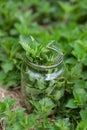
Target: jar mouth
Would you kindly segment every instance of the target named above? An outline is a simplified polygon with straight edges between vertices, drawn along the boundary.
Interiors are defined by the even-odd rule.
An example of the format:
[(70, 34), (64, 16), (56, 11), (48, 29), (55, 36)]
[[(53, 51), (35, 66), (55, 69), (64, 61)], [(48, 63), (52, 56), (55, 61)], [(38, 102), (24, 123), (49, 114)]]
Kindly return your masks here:
[(62, 52), (59, 50), (54, 46), (52, 47), (49, 46), (46, 48), (54, 51), (57, 52), (57, 53), (59, 56), (56, 63), (55, 64), (46, 66), (47, 65), (39, 65), (32, 62), (27, 58), (26, 59), (26, 63), (31, 67), (35, 69), (44, 70), (56, 68), (58, 66), (63, 62), (63, 57), (64, 57)]

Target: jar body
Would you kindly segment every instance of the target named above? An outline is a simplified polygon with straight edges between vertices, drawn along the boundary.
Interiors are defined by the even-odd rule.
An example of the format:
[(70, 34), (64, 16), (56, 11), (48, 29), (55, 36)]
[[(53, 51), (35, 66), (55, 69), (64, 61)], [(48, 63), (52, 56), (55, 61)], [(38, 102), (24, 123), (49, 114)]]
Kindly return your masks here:
[(49, 69), (47, 68), (46, 70), (46, 68), (42, 70), (38, 68), (38, 69), (35, 68), (28, 64), (27, 66), (26, 62), (22, 67), (22, 73), (21, 84), (22, 92), (25, 102), (25, 104), (29, 112), (31, 112), (32, 111), (34, 107), (31, 103), (31, 101), (35, 101), (39, 102), (42, 99), (46, 98), (50, 98), (50, 101), (51, 99), (53, 103), (54, 101), (55, 107), (57, 107), (59, 99), (63, 96), (64, 92), (64, 82), (63, 78), (64, 74), (64, 67), (62, 62), (57, 66)]

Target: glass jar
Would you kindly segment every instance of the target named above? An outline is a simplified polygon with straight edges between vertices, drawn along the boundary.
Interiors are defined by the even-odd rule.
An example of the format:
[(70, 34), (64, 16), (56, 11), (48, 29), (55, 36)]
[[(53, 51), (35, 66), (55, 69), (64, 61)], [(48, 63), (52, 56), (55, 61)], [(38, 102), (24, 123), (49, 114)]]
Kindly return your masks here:
[(63, 96), (64, 92), (64, 82), (63, 77), (64, 79), (63, 74), (64, 74), (63, 57), (63, 53), (55, 48), (56, 47), (50, 47), (47, 49), (51, 49), (49, 50), (56, 52), (57, 56), (58, 55), (56, 64), (54, 64), (50, 66), (38, 65), (33, 63), (29, 61), (30, 60), (26, 58), (26, 59), (22, 67), (22, 76), (21, 80), (22, 92), (24, 98), (25, 104), (29, 112), (31, 112), (32, 111), (34, 107), (32, 103), (30, 102), (35, 101), (37, 101), (38, 102), (43, 99), (45, 98), (49, 98), (55, 105), (55, 109), (58, 105), (58, 102), (61, 97)]

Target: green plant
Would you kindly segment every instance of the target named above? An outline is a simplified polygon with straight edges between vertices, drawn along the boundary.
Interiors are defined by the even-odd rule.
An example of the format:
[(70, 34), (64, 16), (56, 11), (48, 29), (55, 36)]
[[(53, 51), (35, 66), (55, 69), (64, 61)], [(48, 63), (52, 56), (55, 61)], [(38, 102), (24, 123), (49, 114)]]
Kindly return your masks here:
[[(45, 129), (54, 130), (58, 129), (85, 130), (87, 129), (87, 125), (86, 124), (87, 120), (86, 116), (87, 110), (87, 55), (87, 0), (63, 0), (59, 1), (55, 0), (47, 0), (49, 1), (43, 0), (13, 0), (15, 1), (9, 0), (0, 0), (0, 84), (3, 84), (5, 88), (14, 87), (20, 86), (20, 80), (21, 74), (20, 76), (21, 64), (21, 59), (26, 55), (22, 47), (18, 43), (20, 34), (21, 36), (31, 35), (37, 39), (36, 43), (40, 45), (43, 44), (42, 47), (45, 47), (53, 38), (57, 42), (57, 46), (63, 51), (64, 55), (64, 64), (66, 69), (65, 74), (64, 80), (65, 86), (65, 90), (60, 91), (52, 97), (46, 97), (53, 100), (55, 99), (59, 99), (57, 103), (58, 103), (57, 111), (56, 116), (54, 113), (52, 117), (48, 118), (47, 113), (51, 111), (51, 107), (53, 110), (54, 103), (49, 105), (49, 107), (40, 103), (32, 102), (35, 107), (34, 113), (30, 114), (27, 118), (22, 110), (17, 110), (13, 113), (11, 109), (15, 101), (9, 99), (9, 103), (7, 100), (4, 103), (0, 102), (0, 120), (1, 126), (6, 126), (6, 130), (32, 129), (41, 130)], [(37, 82), (39, 90), (42, 92), (45, 87), (42, 79), (39, 83)], [(42, 65), (44, 61), (40, 62), (42, 61), (36, 57), (34, 60), (30, 59), (32, 62)], [(50, 88), (46, 90), (48, 96), (53, 90), (53, 82), (49, 84)], [(50, 62), (48, 57), (45, 57), (45, 65), (49, 65)], [(29, 89), (30, 93), (35, 96), (35, 90)], [(63, 84), (62, 79), (58, 84), (60, 89)], [(29, 77), (32, 88), (34, 80)], [(37, 55), (42, 52), (48, 50), (42, 49), (41, 51), (37, 51)], [(35, 56), (36, 52), (32, 51), (31, 53), (33, 58), (33, 54)], [(45, 114), (45, 118), (43, 118), (43, 113), (48, 112)], [(30, 50), (35, 49), (34, 45)], [(39, 99), (36, 96), (35, 99)], [(28, 55), (29, 59), (31, 57)], [(44, 108), (42, 112), (42, 107)], [(5, 122), (5, 124), (2, 123)]]
[[(50, 65), (50, 66), (56, 63), (57, 63), (59, 56), (58, 58), (58, 53), (56, 49), (56, 52), (54, 47), (54, 50), (51, 49), (53, 45), (52, 45), (54, 41), (52, 41), (49, 43), (40, 43), (35, 40), (32, 36), (20, 36), (20, 38), (19, 42), (25, 51), (26, 52), (26, 56), (28, 59), (30, 61), (34, 63), (39, 65), (43, 65), (44, 62), (44, 65)], [(61, 55), (60, 52), (59, 54)]]
[(18, 86), (20, 83), (19, 84), (20, 76), (20, 69), (21, 61), (19, 64), (18, 60), (20, 59), (20, 55), (18, 54), (18, 50), (19, 51), (21, 50), (19, 45), (17, 45), (17, 39), (12, 38), (8, 37), (7, 37), (3, 39), (1, 39), (1, 55), (0, 60), (1, 64), (0, 66), (2, 70), (0, 72), (0, 83), (4, 83), (4, 86), (7, 88), (14, 86)]
[[(63, 79), (63, 73), (62, 75), (64, 69), (63, 68), (63, 63), (62, 65), (63, 59), (63, 55), (61, 51), (58, 51), (56, 47), (52, 45), (53, 43), (53, 41), (47, 44), (41, 44), (36, 41), (35, 40), (33, 37), (23, 36), (20, 39), (20, 43), (24, 49), (26, 53), (25, 57), (22, 58), (23, 62), (23, 66), (21, 70), (22, 76), (21, 84), (22, 86), (22, 92), (24, 96), (26, 101), (24, 102), (27, 102), (26, 105), (27, 106), (29, 111), (31, 111), (32, 107), (31, 106), (32, 103), (32, 106), (36, 107), (36, 109), (42, 109), (42, 108), (44, 109), (40, 112), (44, 115), (48, 115), (53, 113), (53, 112), (58, 105), (58, 100), (63, 96), (64, 92), (64, 79), (62, 82), (61, 79)], [(44, 102), (44, 104), (46, 100), (46, 105), (48, 101), (49, 102), (53, 105), (52, 106), (48, 106), (49, 109), (45, 108), (47, 106), (40, 105), (41, 102)], [(38, 101), (39, 103), (39, 104), (37, 103)], [(52, 53), (50, 52), (53, 51)], [(56, 52), (56, 56), (55, 54)], [(26, 58), (27, 56), (27, 60)], [(53, 108), (54, 110), (52, 110)], [(50, 50), (52, 51), (49, 51)]]

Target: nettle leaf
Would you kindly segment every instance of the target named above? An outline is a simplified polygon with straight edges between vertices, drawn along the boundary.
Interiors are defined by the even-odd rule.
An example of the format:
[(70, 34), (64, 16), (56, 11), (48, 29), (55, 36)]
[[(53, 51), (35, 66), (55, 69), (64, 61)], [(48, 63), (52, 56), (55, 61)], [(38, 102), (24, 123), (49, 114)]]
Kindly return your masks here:
[(55, 105), (50, 98), (44, 98), (40, 100), (38, 101), (40, 102), (36, 101), (30, 101), (35, 107), (38, 113), (39, 114), (44, 116), (48, 115), (52, 113), (52, 108), (56, 107), (55, 106)]
[(76, 59), (72, 57), (71, 57), (67, 59), (66, 59), (65, 63), (68, 64), (75, 64), (76, 63)]
[(35, 58), (38, 54), (38, 51), (40, 54), (41, 49), (39, 52), (38, 47), (39, 45), (37, 41), (31, 36), (25, 35), (21, 35), (19, 41), (20, 45), (22, 46), (26, 53), (27, 58), (30, 59), (30, 57), (31, 57)]
[(27, 58), (29, 59), (34, 58), (33, 61), (35, 58), (38, 54), (37, 52), (39, 51), (38, 48), (39, 45), (37, 41), (31, 36), (25, 35), (21, 35), (19, 41), (20, 45), (22, 46), (26, 53)]
[[(27, 126), (28, 129), (31, 128), (37, 124), (36, 121), (38, 117), (38, 116), (32, 113), (28, 115), (27, 125), (28, 127)], [(26, 123), (26, 120), (25, 121)]]
[(78, 63), (74, 65), (76, 66), (72, 67), (71, 72), (72, 79), (73, 78), (78, 79), (79, 78), (83, 75), (81, 75), (82, 69), (82, 64), (80, 63)]
[(70, 130), (70, 123), (68, 118), (64, 118), (66, 119), (61, 120), (63, 119), (59, 119), (58, 121), (55, 121), (55, 126), (56, 126), (58, 130)]
[(26, 52), (29, 52), (30, 48), (29, 44), (33, 41), (32, 40), (31, 37), (23, 35), (23, 37), (21, 34), (19, 42), (23, 48)]
[(80, 111), (80, 115), (82, 119), (83, 120), (87, 120), (87, 109), (83, 110)]
[(2, 83), (6, 77), (6, 73), (5, 73), (2, 71), (0, 71), (0, 83)]
[(45, 89), (46, 85), (46, 84), (43, 78), (39, 80), (37, 80), (36, 86), (41, 90)]
[(75, 6), (70, 6), (72, 5), (67, 2), (58, 1), (58, 3), (63, 10), (68, 13), (69, 12), (73, 11), (74, 7)]
[(14, 105), (16, 102), (16, 101), (11, 99), (8, 97), (3, 101), (5, 102), (0, 102), (0, 114), (4, 113), (2, 112), (7, 113), (7, 110), (11, 110), (14, 106)]
[(86, 81), (82, 79), (79, 79), (74, 82), (75, 84), (74, 85), (74, 89), (82, 88), (83, 89), (87, 87), (87, 82)]
[[(78, 105), (84, 105), (82, 104), (86, 103), (87, 99), (87, 91), (86, 93), (85, 89), (81, 88), (75, 88), (73, 91), (73, 93), (75, 100)], [(84, 97), (84, 95), (85, 95), (85, 96)]]
[(72, 54), (79, 60), (77, 61), (82, 61), (86, 55), (86, 52), (84, 48), (83, 49), (83, 45), (80, 44), (78, 40), (76, 44), (75, 42), (72, 46), (73, 48)]
[[(86, 81), (87, 80), (87, 70), (84, 71), (82, 72), (82, 79)], [(87, 85), (86, 85), (86, 88), (87, 88)], [(86, 84), (87, 84), (87, 83)]]
[(8, 62), (3, 62), (1, 66), (2, 66), (2, 70), (3, 69), (5, 73), (7, 73), (13, 69), (14, 65), (15, 64), (11, 61), (6, 61)]
[[(14, 45), (18, 45), (14, 43), (18, 42), (17, 41), (17, 39), (9, 37), (4, 37), (6, 38), (2, 39), (1, 43), (3, 43), (1, 45), (2, 47), (5, 51), (5, 53), (10, 54), (11, 53), (11, 49), (12, 49)], [(16, 49), (16, 48), (15, 47), (15, 49)]]
[(74, 91), (73, 93), (75, 100), (75, 101), (78, 106), (82, 106), (83, 104), (83, 100), (81, 98), (80, 94)]
[(51, 82), (50, 80), (49, 86), (45, 89), (45, 93), (46, 92), (48, 96), (52, 93), (55, 88), (56, 87), (55, 82), (53, 79)]
[(86, 55), (83, 60), (82, 62), (86, 67), (87, 65), (87, 55)]
[(45, 106), (48, 107), (49, 106), (54, 107), (55, 106), (51, 99), (49, 98), (44, 98), (38, 102), (40, 103), (40, 104)]
[(86, 52), (87, 52), (87, 41), (85, 40), (81, 41), (80, 42), (80, 43), (83, 47)]
[[(6, 104), (2, 102), (0, 102), (0, 115), (6, 110)], [(2, 116), (0, 116), (0, 117), (1, 117)]]
[(82, 121), (78, 123), (76, 130), (87, 130), (87, 119), (83, 120)]
[(8, 97), (7, 97), (4, 102), (6, 106), (6, 109), (11, 110), (14, 106), (17, 101), (12, 99)]
[(78, 108), (78, 107), (74, 99), (70, 99), (67, 103), (66, 106), (67, 108), (71, 108), (72, 109)]
[(44, 92), (39, 89), (34, 88), (29, 86), (31, 85), (27, 85), (26, 88), (26, 92), (32, 95), (38, 95), (42, 93)]
[(30, 99), (30, 103), (34, 106), (37, 111), (39, 111), (41, 108), (41, 104), (40, 106), (39, 102), (31, 100)]
[(58, 101), (64, 94), (64, 89), (59, 89), (61, 90), (56, 90), (56, 92), (54, 94), (54, 99)]

